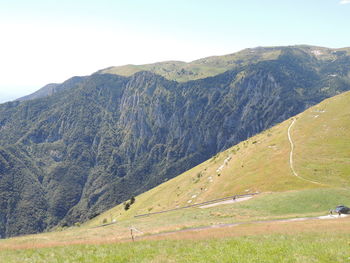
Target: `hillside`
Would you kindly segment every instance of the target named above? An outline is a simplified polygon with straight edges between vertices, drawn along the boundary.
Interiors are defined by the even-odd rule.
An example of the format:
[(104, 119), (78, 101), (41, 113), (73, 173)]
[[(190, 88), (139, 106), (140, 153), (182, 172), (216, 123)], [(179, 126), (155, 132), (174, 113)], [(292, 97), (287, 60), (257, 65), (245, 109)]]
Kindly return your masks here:
[(84, 78), (85, 77), (74, 77), (70, 79), (61, 84), (52, 83), (47, 85), (43, 87), (37, 91), (31, 94), (17, 99), (16, 101), (23, 101), (30, 100), (51, 96), (56, 93), (59, 92), (70, 89), (75, 87), (81, 83)]
[[(128, 211), (124, 211), (124, 205), (120, 205), (108, 211), (91, 221), (88, 225), (99, 225), (104, 218), (108, 219), (113, 218), (117, 220), (131, 218), (136, 215), (161, 211), (203, 202), (214, 199), (240, 194), (256, 192), (276, 192), (272, 197), (264, 195), (249, 201), (247, 206), (251, 210), (259, 210), (259, 206), (267, 209), (274, 209), (271, 204), (287, 209), (291, 206), (298, 206), (297, 202), (306, 207), (305, 211), (312, 209), (308, 205), (319, 207), (321, 202), (331, 207), (329, 200), (333, 200), (333, 192), (345, 193), (350, 186), (349, 178), (350, 174), (350, 139), (348, 135), (350, 131), (350, 91), (326, 100), (298, 115), (226, 150), (218, 154), (201, 164), (141, 195), (136, 197), (136, 201)], [(296, 120), (290, 130), (291, 139), (294, 145), (293, 159), (295, 160), (293, 167), (299, 176), (293, 174), (290, 165), (290, 155), (291, 147), (288, 137), (288, 129), (294, 120)], [(337, 202), (346, 201), (343, 197), (337, 196), (333, 202)], [(263, 205), (264, 201), (270, 203)], [(288, 206), (287, 202), (292, 202)], [(264, 213), (261, 209), (259, 213)]]
[[(307, 47), (278, 47), (279, 55), (270, 60), (254, 60), (239, 67), (211, 77), (179, 83), (151, 72), (138, 72), (131, 76), (120, 76), (112, 74), (94, 74), (90, 76), (72, 79), (54, 86), (50, 93), (45, 89), (41, 96), (27, 100), (11, 102), (0, 105), (0, 206), (2, 212), (0, 216), (0, 235), (4, 237), (43, 231), (58, 225), (65, 226), (88, 220), (102, 212), (166, 181), (245, 139), (289, 118), (326, 98), (336, 95), (350, 89), (350, 56), (344, 51), (326, 49), (324, 57), (317, 53), (307, 52)], [(251, 182), (242, 180), (233, 189), (219, 190), (223, 193), (245, 190), (251, 187)], [(243, 172), (250, 167), (252, 160), (234, 164)], [(270, 58), (270, 48), (260, 48), (262, 57)], [(227, 156), (222, 155), (216, 159), (217, 170)], [(253, 190), (278, 189), (281, 185), (276, 185)], [(190, 198), (182, 196), (178, 203), (188, 202)], [(199, 177), (204, 188), (204, 176), (210, 176), (204, 171), (204, 175)], [(241, 145), (236, 151), (239, 157), (241, 149), (248, 146)], [(263, 170), (274, 169), (272, 164), (268, 164)], [(251, 143), (250, 147), (259, 147), (259, 143)], [(290, 178), (283, 184), (287, 190)], [(253, 181), (255, 172), (250, 170)], [(197, 199), (206, 198), (205, 193)], [(222, 60), (218, 57), (209, 60)], [(225, 178), (224, 172), (219, 178)], [(214, 186), (217, 177), (212, 180)]]
[[(136, 256), (140, 260), (159, 260), (159, 251), (163, 251), (160, 257), (166, 261), (179, 254), (187, 258), (186, 254), (190, 251), (194, 261), (204, 260), (202, 256), (207, 250), (208, 245), (216, 247), (215, 257), (210, 253), (206, 256), (214, 259), (227, 259), (227, 253), (233, 249), (239, 254), (242, 248), (253, 252), (255, 247), (259, 246), (258, 254), (271, 260), (271, 247), (280, 253), (276, 260), (286, 255), (280, 251), (287, 251), (290, 255), (297, 247), (297, 255), (305, 254), (300, 260), (324, 258), (326, 263), (333, 257), (344, 259), (344, 249), (342, 245), (349, 236), (350, 217), (326, 217), (329, 209), (341, 203), (348, 204), (350, 199), (349, 184), (349, 139), (347, 135), (350, 130), (349, 111), (350, 91), (342, 94), (326, 100), (302, 113), (287, 120), (222, 152), (190, 170), (138, 196), (128, 211), (124, 211), (124, 205), (120, 205), (102, 214), (83, 225), (63, 229), (59, 227), (51, 232), (0, 240), (0, 258), (8, 262), (16, 262), (20, 259), (30, 259), (45, 263), (49, 259), (55, 260), (92, 261), (104, 260), (109, 263), (118, 260), (127, 261)], [(258, 195), (247, 201), (204, 208), (195, 207), (135, 218), (134, 216), (145, 212), (149, 213), (188, 205), (191, 199), (193, 203), (239, 193), (248, 193), (259, 191)], [(294, 148), (294, 169), (299, 176), (294, 175), (290, 166), (291, 145), (288, 137), (288, 129)], [(206, 243), (198, 251), (198, 256), (194, 252), (193, 243)], [(309, 171), (309, 162), (315, 169), (325, 169), (321, 176), (313, 170)], [(234, 242), (231, 249), (223, 252), (222, 247), (229, 242)], [(130, 229), (132, 229), (137, 242), (131, 243)], [(322, 144), (322, 153), (318, 150)]]

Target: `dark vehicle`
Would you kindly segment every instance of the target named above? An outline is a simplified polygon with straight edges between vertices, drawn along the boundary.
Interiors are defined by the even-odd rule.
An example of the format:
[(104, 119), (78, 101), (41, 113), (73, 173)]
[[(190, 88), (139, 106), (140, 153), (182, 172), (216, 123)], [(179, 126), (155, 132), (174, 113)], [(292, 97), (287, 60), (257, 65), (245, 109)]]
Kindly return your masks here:
[(336, 213), (338, 213), (339, 217), (342, 214), (350, 214), (350, 208), (347, 207), (343, 205), (339, 205), (334, 209), (330, 210), (330, 214), (333, 214), (333, 212)]

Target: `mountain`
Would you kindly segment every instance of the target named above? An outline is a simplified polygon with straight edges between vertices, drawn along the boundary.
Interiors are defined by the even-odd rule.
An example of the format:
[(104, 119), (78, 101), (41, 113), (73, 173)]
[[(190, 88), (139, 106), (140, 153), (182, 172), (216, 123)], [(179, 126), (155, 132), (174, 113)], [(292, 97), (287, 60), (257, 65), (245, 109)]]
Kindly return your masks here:
[[(292, 116), (325, 99), (350, 89), (350, 57), (347, 50), (333, 50), (314, 47), (297, 47), (259, 48), (248, 53), (261, 52), (257, 59), (248, 58), (231, 69), (210, 77), (179, 82), (149, 71), (141, 71), (129, 76), (122, 76), (100, 72), (87, 77), (78, 77), (53, 86), (53, 93), (48, 89), (34, 99), (29, 98), (0, 105), (0, 233), (1, 237), (43, 231), (57, 225), (68, 225), (86, 220), (191, 168), (223, 150)], [(229, 64), (226, 56), (207, 59), (203, 61), (215, 61), (210, 67), (216, 63)]]
[[(309, 211), (323, 207), (319, 203), (326, 203), (325, 209), (330, 209), (329, 202), (336, 196), (334, 205), (338, 205), (339, 199), (348, 200), (348, 189), (350, 185), (350, 140), (348, 135), (350, 131), (350, 92), (346, 92), (321, 102), (297, 115), (216, 155), (195, 167), (168, 181), (140, 195), (135, 197), (135, 202), (128, 210), (124, 210), (124, 204), (120, 204), (88, 222), (86, 226), (93, 226), (100, 225), (104, 220), (110, 223), (111, 217), (119, 222), (126, 220), (132, 220), (135, 215), (139, 215), (167, 210), (243, 193), (273, 193), (268, 195), (261, 194), (259, 198), (255, 201), (257, 205), (263, 203), (273, 202), (275, 206), (282, 206), (285, 214), (289, 207), (301, 207), (305, 205), (305, 210)], [(290, 160), (291, 142), (293, 142), (292, 165), (297, 176), (292, 172)], [(250, 208), (264, 215), (263, 211), (251, 203)], [(276, 210), (281, 208), (265, 204), (266, 209)], [(161, 219), (152, 218), (143, 221), (156, 221)], [(314, 200), (303, 200), (306, 196), (314, 198)], [(299, 204), (294, 204), (296, 197)], [(198, 218), (202, 211), (197, 211)], [(175, 217), (175, 212), (168, 217)], [(180, 215), (185, 210), (179, 210)]]
[(34, 99), (41, 98), (53, 95), (54, 94), (74, 87), (81, 82), (84, 78), (85, 77), (74, 77), (70, 79), (61, 84), (52, 83), (47, 85), (43, 87), (37, 91), (31, 94), (17, 99), (17, 101), (33, 100)]

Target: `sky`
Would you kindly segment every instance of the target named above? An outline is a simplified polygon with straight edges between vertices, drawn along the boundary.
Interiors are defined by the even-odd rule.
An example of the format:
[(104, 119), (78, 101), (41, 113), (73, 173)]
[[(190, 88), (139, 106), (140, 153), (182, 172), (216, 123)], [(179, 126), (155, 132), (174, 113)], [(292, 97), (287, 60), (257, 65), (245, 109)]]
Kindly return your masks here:
[(350, 46), (350, 0), (176, 0), (172, 1), (158, 0), (20, 0), (0, 1), (0, 103), (5, 101), (29, 94), (49, 83), (60, 83), (73, 76), (89, 75), (102, 68), (128, 64), (144, 64), (169, 60), (190, 61), (208, 56), (230, 54), (246, 48), (261, 46), (271, 46), (305, 44), (337, 48)]

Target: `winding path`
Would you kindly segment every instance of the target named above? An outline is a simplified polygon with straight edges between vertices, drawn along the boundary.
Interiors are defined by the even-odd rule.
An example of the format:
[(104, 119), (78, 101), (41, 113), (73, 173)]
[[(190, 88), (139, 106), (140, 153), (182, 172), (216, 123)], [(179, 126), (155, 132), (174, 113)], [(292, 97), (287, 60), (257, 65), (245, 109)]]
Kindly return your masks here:
[(295, 121), (294, 117), (293, 120), (288, 129), (288, 138), (291, 145), (290, 157), (289, 159), (290, 167), (292, 171), (293, 175), (298, 177), (298, 175), (294, 169), (293, 164), (293, 157), (294, 145), (292, 141), (292, 139), (290, 133), (291, 128), (295, 122)]
[(307, 179), (306, 179), (302, 177), (297, 174), (294, 168), (293, 161), (293, 157), (294, 145), (291, 136), (290, 132), (291, 128), (295, 122), (296, 120), (294, 117), (293, 120), (288, 129), (288, 137), (291, 147), (290, 156), (289, 161), (291, 170), (294, 176), (295, 176), (305, 181), (320, 185), (326, 185), (321, 183)]

